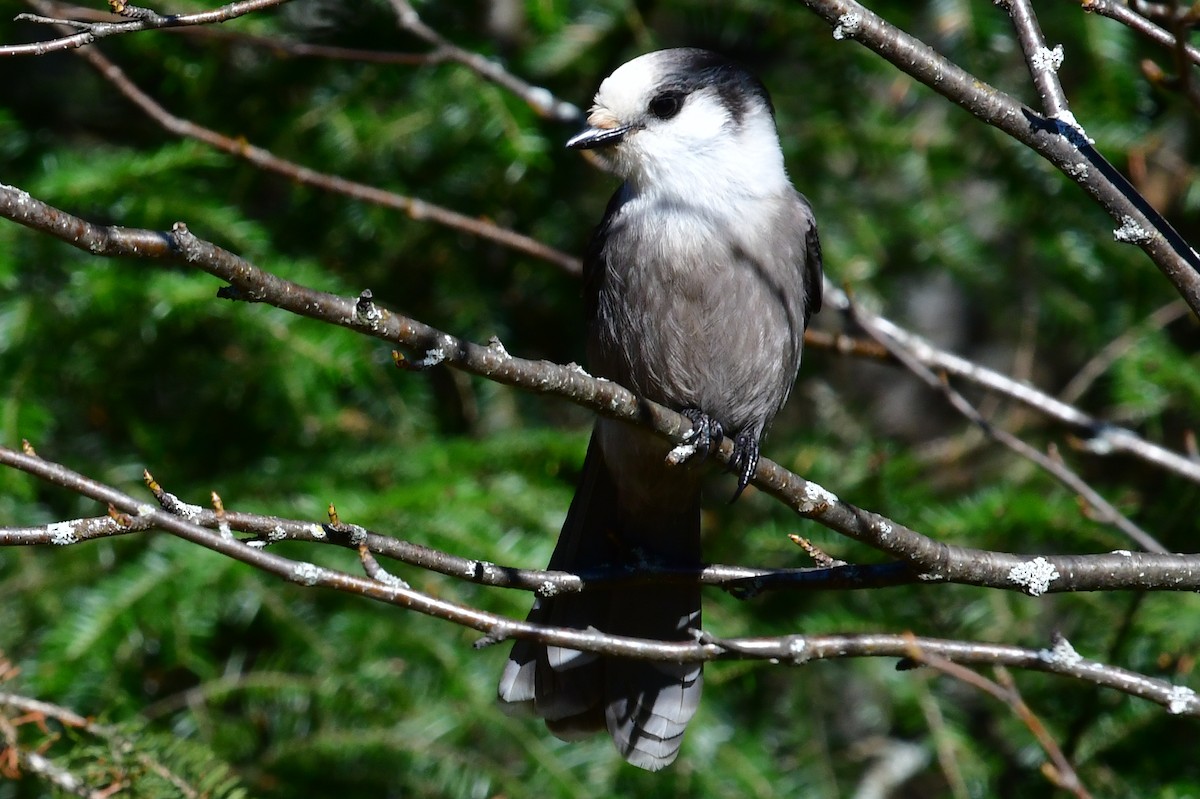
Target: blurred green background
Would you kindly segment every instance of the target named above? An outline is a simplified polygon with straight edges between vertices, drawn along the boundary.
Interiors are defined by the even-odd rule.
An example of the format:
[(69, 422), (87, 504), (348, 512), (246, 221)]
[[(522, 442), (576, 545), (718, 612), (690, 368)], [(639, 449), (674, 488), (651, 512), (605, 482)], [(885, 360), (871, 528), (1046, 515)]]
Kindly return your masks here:
[[(1053, 796), (1033, 736), (1007, 709), (958, 682), (875, 659), (794, 667), (716, 663), (678, 763), (655, 776), (623, 765), (606, 738), (563, 745), (532, 720), (505, 717), (493, 701), (506, 646), (474, 651), (475, 632), (364, 600), (285, 584), (160, 533), (70, 547), (0, 550), (0, 653), (21, 670), (0, 689), (55, 702), (119, 727), (141, 749), (222, 793), (280, 797), (854, 796), (888, 752), (908, 751), (924, 765), (890, 796)], [(215, 489), (229, 508), (321, 521), (330, 501), (346, 521), (467, 556), (534, 568), (545, 564), (573, 490), (591, 422), (584, 410), (444, 370), (400, 373), (382, 343), (261, 306), (218, 301), (214, 278), (152, 261), (100, 260), (6, 221), (0, 224), (0, 438), (138, 494), (143, 467), (184, 500), (202, 503)], [(1113, 221), (1048, 164), (912, 81), (792, 1), (478, 2), (417, 4), (423, 19), (450, 39), (585, 108), (601, 78), (629, 57), (664, 46), (715, 48), (752, 66), (772, 90), (790, 174), (818, 211), (827, 273), (867, 304), (954, 351), (1057, 393), (1108, 342), (1133, 332), (1120, 356), (1082, 395), (1079, 406), (1180, 451), (1200, 407), (1200, 329), (1183, 313), (1167, 326), (1141, 323), (1177, 296), (1141, 251), (1112, 242)], [(350, 297), (369, 287), (378, 302), (473, 341), (497, 335), (514, 355), (565, 362), (583, 360), (580, 283), (554, 266), (437, 225), (291, 183), (156, 127), (74, 54), (0, 60), (0, 179), (94, 222), (164, 229), (176, 221), (283, 277)], [(152, 32), (104, 40), (99, 48), (170, 111), (304, 165), (489, 218), (570, 253), (579, 253), (614, 184), (561, 144), (575, 129), (537, 118), (519, 99), (457, 65), (380, 65), (286, 55), (237, 34), (400, 52), (428, 50), (397, 29), (386, 2), (299, 1), (204, 31)], [(987, 443), (900, 369), (810, 350), (791, 401), (766, 442), (763, 453), (855, 503), (951, 543), (1016, 552), (1096, 552), (1131, 546), (1118, 532), (1089, 521), (1073, 495), (1029, 464)], [(706, 594), (706, 626), (719, 636), (864, 631), (901, 632), (1040, 647), (1061, 630), (1082, 654), (1195, 687), (1200, 603), (1194, 595), (1091, 594), (1040, 598), (939, 584), (868, 592), (779, 593), (745, 602)], [(1172, 61), (1116, 24), (1063, 2), (1037, 4), (1048, 41), (1066, 47), (1062, 76), (1075, 113), (1099, 147), (1191, 241), (1197, 241), (1196, 108), (1141, 76), (1140, 60)], [(1017, 674), (1017, 685), (1098, 796), (1200, 797), (1195, 724), (1154, 705), (1041, 674)], [(1053, 442), (1095, 487), (1174, 551), (1195, 551), (1200, 489), (1134, 460), (1076, 454), (1063, 431), (1025, 410), (967, 390), (991, 417), (1041, 447)], [(985, 0), (887, 0), (870, 6), (982, 78), (1034, 105), (1027, 71), (1003, 11)], [(799, 532), (836, 557), (871, 563), (880, 557), (752, 493), (731, 509), (722, 502), (732, 478), (717, 476), (704, 542), (710, 560), (765, 566), (810, 565), (785, 536)], [(103, 508), (16, 473), (0, 470), (0, 527), (103, 514)], [(80, 733), (66, 733), (46, 753), (104, 782), (115, 758), (139, 776), (123, 796), (176, 796), (161, 777)], [(523, 617), (531, 598), (395, 567), (416, 588), (493, 611)], [(25, 6), (5, 0), (0, 44), (48, 37), (46, 28), (9, 21)], [(358, 570), (347, 554), (288, 544), (279, 553)], [(46, 782), (0, 778), (0, 799), (50, 795)], [(817, 326), (839, 331), (842, 321), (827, 311)], [(206, 7), (178, 0), (158, 12)]]

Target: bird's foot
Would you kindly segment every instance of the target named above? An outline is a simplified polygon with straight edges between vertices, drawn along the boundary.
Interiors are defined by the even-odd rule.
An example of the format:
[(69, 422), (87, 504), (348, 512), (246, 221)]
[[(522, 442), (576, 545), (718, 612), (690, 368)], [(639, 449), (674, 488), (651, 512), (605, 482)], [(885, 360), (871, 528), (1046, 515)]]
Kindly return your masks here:
[(700, 454), (700, 463), (704, 462), (719, 444), (724, 435), (723, 427), (719, 421), (697, 408), (687, 408), (680, 412), (692, 422), (693, 427), (684, 437), (685, 444), (694, 448), (696, 453)]
[[(699, 463), (703, 463), (719, 446), (724, 434), (724, 428), (718, 420), (697, 408), (687, 408), (680, 412), (692, 422), (692, 428), (685, 436), (682, 444), (674, 448), (668, 456), (668, 462), (675, 465), (699, 456)], [(733, 454), (727, 466), (738, 478), (738, 484), (730, 503), (735, 502), (742, 494), (755, 473), (760, 455), (758, 436), (749, 431), (738, 434), (733, 440)]]
[(729, 462), (729, 467), (738, 477), (738, 485), (733, 496), (730, 501), (730, 505), (737, 500), (748, 485), (755, 472), (759, 459), (760, 451), (759, 442), (756, 436), (748, 432), (743, 432), (734, 438), (734, 453)]

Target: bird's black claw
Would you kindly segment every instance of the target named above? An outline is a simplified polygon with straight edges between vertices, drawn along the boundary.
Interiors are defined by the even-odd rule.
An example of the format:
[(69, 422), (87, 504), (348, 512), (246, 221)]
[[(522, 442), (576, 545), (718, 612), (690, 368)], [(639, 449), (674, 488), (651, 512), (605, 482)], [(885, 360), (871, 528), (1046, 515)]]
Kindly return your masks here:
[[(685, 438), (687, 444), (693, 446), (702, 464), (718, 448), (724, 435), (723, 427), (718, 420), (697, 408), (687, 408), (680, 412), (693, 423), (692, 429)], [(728, 467), (738, 478), (738, 484), (730, 503), (735, 502), (745, 490), (754, 474), (759, 460), (760, 451), (758, 437), (749, 431), (738, 434), (733, 440), (734, 448)]]
[(738, 475), (738, 485), (733, 496), (730, 501), (730, 505), (739, 498), (749, 483), (756, 470), (760, 451), (758, 439), (753, 434), (743, 432), (734, 439), (734, 452), (729, 464), (731, 471)]
[(692, 431), (687, 435), (687, 442), (695, 447), (700, 456), (700, 463), (704, 462), (719, 444), (724, 435), (723, 427), (719, 421), (697, 408), (687, 408), (680, 412), (693, 423)]

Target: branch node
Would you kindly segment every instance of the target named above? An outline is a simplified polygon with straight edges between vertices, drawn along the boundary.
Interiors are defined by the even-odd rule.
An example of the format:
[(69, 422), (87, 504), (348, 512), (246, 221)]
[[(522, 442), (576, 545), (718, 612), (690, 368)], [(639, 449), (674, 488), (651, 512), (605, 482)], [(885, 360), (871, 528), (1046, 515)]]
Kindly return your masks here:
[(848, 38), (852, 38), (859, 28), (863, 20), (860, 14), (851, 12), (847, 12), (839, 16), (835, 27), (833, 31), (833, 38), (840, 41)]
[(118, 525), (127, 528), (132, 527), (134, 523), (132, 518), (127, 514), (120, 511), (113, 505), (109, 503), (107, 513), (109, 518), (113, 519)]
[(365, 545), (368, 537), (368, 531), (362, 526), (353, 524), (338, 522), (333, 522), (324, 526), (324, 530), (337, 535), (345, 536), (351, 544), (358, 546)]
[(846, 562), (835, 559), (816, 546), (809, 540), (801, 536), (794, 534), (789, 534), (788, 538), (806, 553), (818, 567), (825, 568), (831, 568), (846, 565)]
[(1061, 633), (1055, 632), (1052, 638), (1052, 648), (1039, 650), (1037, 654), (1040, 660), (1053, 666), (1068, 669), (1075, 667), (1082, 663), (1084, 659)]
[(220, 496), (214, 490), (211, 494), (211, 503), (214, 509), (216, 517), (218, 531), (222, 538), (229, 539), (234, 539), (230, 525), (226, 517), (223, 502)]
[(511, 356), (497, 336), (494, 335), (489, 338), (487, 344), (488, 349), (504, 358), (511, 358)]
[(360, 294), (355, 305), (355, 317), (361, 323), (367, 325), (370, 329), (374, 330), (383, 317), (383, 313), (373, 302), (373, 292), (369, 289), (364, 289)]
[(481, 637), (473, 643), (473, 648), (479, 650), (490, 647), (503, 642), (511, 636), (507, 624), (496, 624)]
[(407, 582), (385, 570), (374, 557), (365, 544), (360, 544), (357, 548), (360, 560), (365, 572), (371, 579), (393, 588), (407, 589), (411, 587)]
[(167, 18), (150, 9), (132, 5), (127, 3), (123, 0), (108, 0), (108, 4), (112, 13), (126, 18), (144, 21), (153, 25), (162, 25), (168, 22)]

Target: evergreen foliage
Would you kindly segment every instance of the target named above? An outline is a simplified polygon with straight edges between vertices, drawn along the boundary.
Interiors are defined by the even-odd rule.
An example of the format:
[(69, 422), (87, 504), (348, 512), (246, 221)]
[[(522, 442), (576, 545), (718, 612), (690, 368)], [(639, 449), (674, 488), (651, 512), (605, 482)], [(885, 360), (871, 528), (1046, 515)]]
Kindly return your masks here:
[[(0, 549), (0, 654), (21, 670), (0, 689), (59, 704), (121, 731), (106, 739), (75, 730), (21, 728), (23, 744), (46, 735), (47, 756), (106, 787), (119, 771), (131, 796), (187, 795), (147, 763), (158, 763), (206, 797), (419, 796), (850, 796), (884, 741), (911, 742), (927, 763), (895, 796), (1054, 796), (1030, 731), (993, 699), (926, 670), (898, 672), (890, 660), (710, 665), (703, 704), (675, 767), (652, 775), (624, 766), (604, 738), (564, 745), (533, 720), (505, 717), (493, 700), (506, 646), (474, 650), (475, 632), (364, 600), (283, 583), (159, 532), (67, 547)], [(8, 222), (0, 223), (0, 441), (30, 440), (41, 454), (138, 494), (143, 467), (184, 500), (202, 504), (216, 490), (229, 508), (320, 521), (332, 501), (345, 521), (458, 554), (509, 565), (544, 566), (570, 499), (591, 421), (581, 409), (440, 369), (417, 375), (394, 370), (386, 345), (264, 306), (223, 302), (207, 275), (142, 260), (103, 261)], [(417, 4), (424, 20), (450, 39), (585, 107), (600, 78), (632, 54), (682, 43), (718, 49), (750, 64), (773, 92), (790, 174), (818, 211), (828, 274), (866, 303), (963, 355), (1057, 392), (1110, 340), (1137, 334), (1076, 404), (1180, 451), (1200, 407), (1200, 328), (1186, 316), (1149, 330), (1141, 321), (1178, 295), (1138, 249), (1113, 242), (1111, 219), (1048, 164), (831, 31), (796, 2), (522, 2), (516, 28), (488, 29), (488, 2)], [(303, 187), (156, 127), (74, 54), (0, 60), (0, 170), (4, 181), (90, 221), (164, 230), (178, 222), (285, 278), (351, 297), (368, 286), (379, 303), (478, 342), (495, 334), (514, 355), (583, 362), (579, 281), (545, 262), (388, 209)], [(106, 39), (99, 48), (171, 112), (304, 165), (494, 220), (567, 252), (579, 253), (613, 183), (561, 145), (573, 129), (540, 119), (517, 98), (456, 64), (388, 65), (292, 56), (225, 34), (232, 32), (381, 50), (422, 52), (426, 46), (397, 32), (388, 4), (299, 1), (197, 35), (156, 31)], [(1119, 532), (1088, 519), (1074, 496), (1044, 472), (989, 443), (901, 369), (810, 349), (792, 399), (764, 444), (764, 454), (845, 497), (949, 543), (1018, 552), (1099, 552), (1132, 546)], [(746, 601), (706, 593), (706, 626), (719, 636), (880, 630), (1042, 647), (1059, 630), (1085, 655), (1196, 687), (1200, 602), (1194, 595), (1112, 593), (1040, 597), (938, 584), (861, 592), (775, 593)], [(1061, 74), (1076, 114), (1104, 154), (1139, 183), (1189, 240), (1198, 242), (1194, 107), (1143, 78), (1138, 60), (1162, 54), (1119, 25), (1062, 2), (1037, 8), (1048, 39), (1068, 54)], [(1048, 675), (1016, 673), (1017, 686), (1098, 796), (1200, 796), (1195, 720), (1171, 716), (1158, 706)], [(1055, 442), (1090, 483), (1173, 551), (1195, 551), (1200, 488), (1137, 461), (1071, 452), (1064, 430), (1030, 412), (970, 392), (1000, 422), (1040, 448)], [(871, 7), (992, 84), (1036, 102), (1008, 17), (991, 2), (880, 0)], [(731, 508), (722, 504), (731, 480), (714, 474), (715, 500), (705, 513), (707, 559), (761, 566), (810, 565), (786, 535), (797, 532), (847, 562), (880, 558), (752, 493)], [(103, 514), (105, 509), (13, 471), (0, 470), (0, 527)], [(396, 567), (417, 589), (521, 618), (531, 597)], [(278, 551), (355, 570), (353, 554), (290, 543)], [(16, 3), (0, 18), (0, 44), (45, 37), (45, 28), (10, 22)], [(52, 795), (47, 781), (0, 779), (0, 799)], [(210, 8), (197, 0), (174, 0), (167, 12)]]

